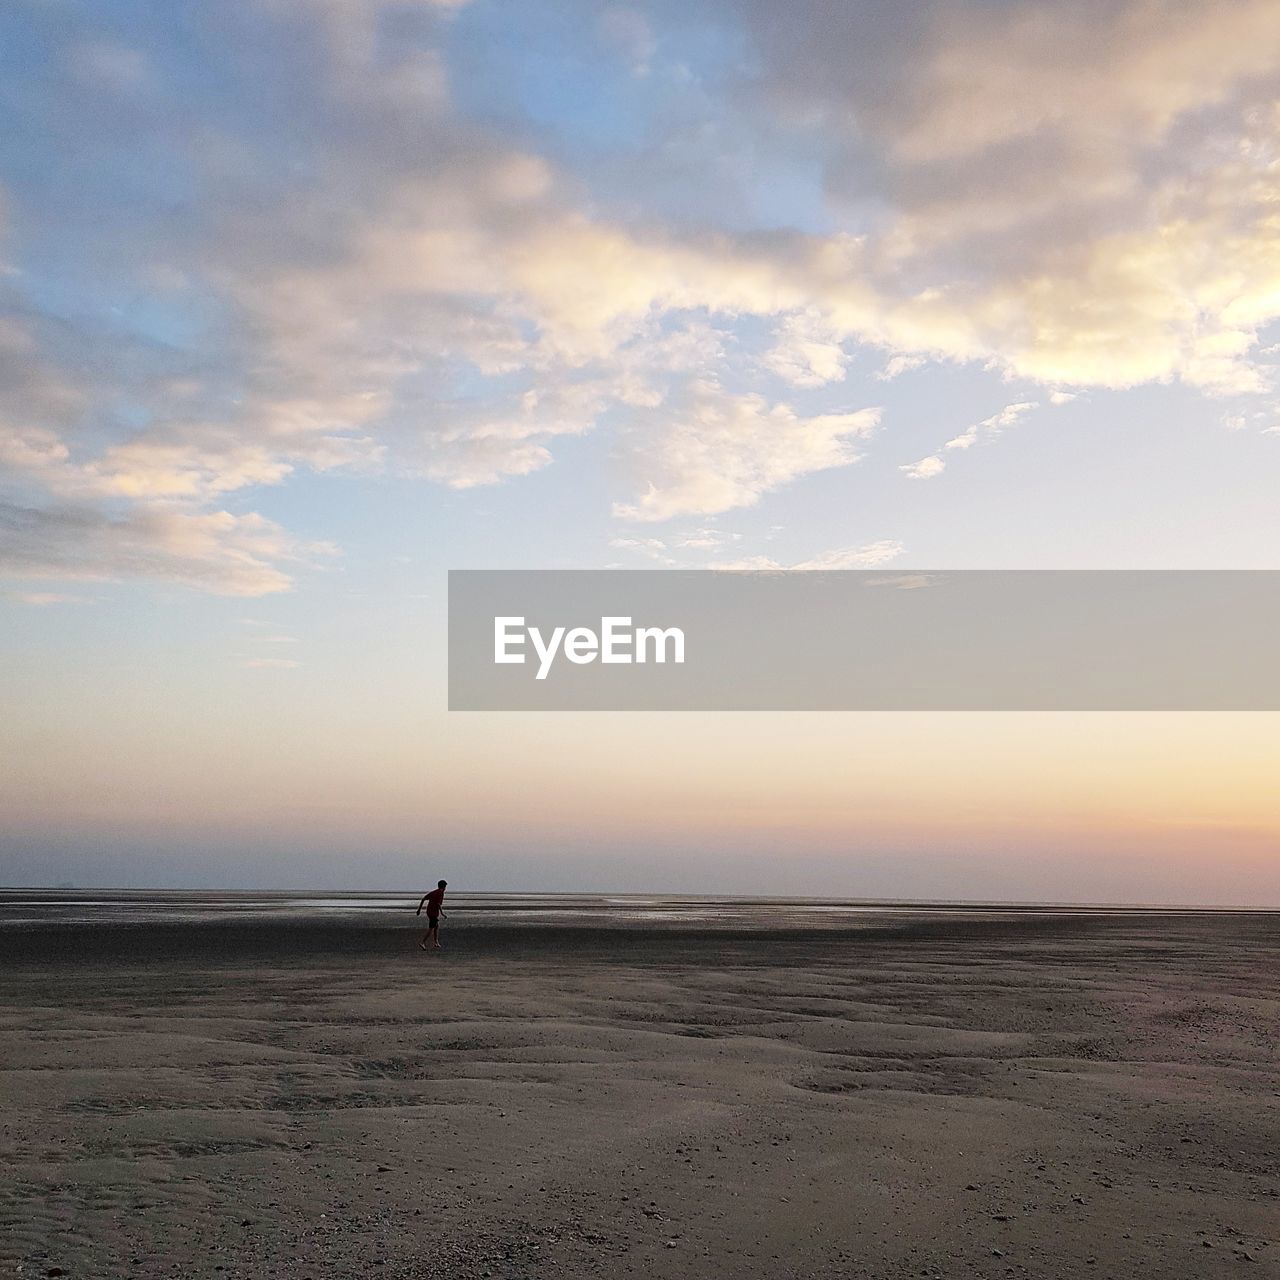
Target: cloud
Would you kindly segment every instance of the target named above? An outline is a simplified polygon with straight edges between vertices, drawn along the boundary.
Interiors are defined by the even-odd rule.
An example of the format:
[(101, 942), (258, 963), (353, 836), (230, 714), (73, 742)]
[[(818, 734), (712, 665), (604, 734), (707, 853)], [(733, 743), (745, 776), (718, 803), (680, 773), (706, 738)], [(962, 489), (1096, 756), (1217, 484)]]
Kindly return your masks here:
[(657, 538), (615, 537), (609, 540), (609, 546), (614, 549), (633, 553), (669, 566), (674, 566), (677, 562), (669, 553), (666, 543)]
[(775, 344), (764, 356), (763, 364), (786, 381), (798, 387), (817, 387), (843, 380), (849, 359), (842, 345), (841, 335), (813, 309), (786, 317), (777, 328)]
[[(938, 0), (924, 0), (907, 10), (889, 0), (867, 0), (834, 9), (823, 0), (798, 0), (783, 12), (766, 0), (726, 0), (725, 10), (746, 20), (764, 65), (763, 86), (776, 106), (793, 117), (819, 123), (852, 165), (859, 138), (870, 137), (896, 165), (935, 178), (899, 186), (898, 201), (912, 208), (953, 209), (976, 197), (1006, 210), (1037, 199), (1037, 187), (1056, 202), (1089, 175), (1104, 190), (1131, 185), (1134, 157), (1174, 142), (1172, 131), (1185, 117), (1245, 100), (1264, 101), (1275, 81), (1278, 47), (1274, 9), (1264, 0), (1236, 0), (1227, 6), (1210, 0), (1087, 0), (1067, 7), (1050, 0), (1017, 0), (984, 10)], [(1031, 172), (1006, 171), (1003, 189), (959, 183), (960, 168), (993, 156), (1008, 159), (1020, 142), (1028, 146), (1013, 153)], [(1092, 184), (1076, 195), (1093, 196)]]
[(266, 444), (255, 444), (226, 433), (194, 430), (168, 440), (154, 436), (137, 438), (110, 448), (78, 474), (80, 489), (136, 498), (205, 498), (251, 486), (277, 484), (295, 470), (294, 462)]
[(256, 669), (296, 669), (302, 666), (301, 662), (292, 659), (265, 657), (248, 657), (241, 660), (240, 665), (245, 668)]
[(113, 580), (138, 576), (190, 586), (229, 596), (259, 596), (290, 589), (291, 580), (278, 563), (300, 563), (329, 549), (320, 544), (301, 545), (276, 524), (256, 514), (239, 516), (223, 511), (196, 514), (168, 509), (138, 508), (119, 518), (88, 508), (29, 508), (0, 500), (0, 575), (21, 578), (83, 580)]
[(1236, 410), (1223, 413), (1220, 418), (1221, 427), (1229, 431), (1254, 431), (1264, 435), (1273, 435), (1280, 432), (1276, 424), (1277, 418), (1280, 414), (1280, 403), (1272, 402), (1265, 402), (1259, 406), (1246, 402)]
[[(1040, 406), (1036, 401), (1019, 401), (1007, 405), (996, 413), (968, 427), (960, 434), (945, 442), (943, 448), (950, 450), (967, 450), (982, 440), (995, 438), (1026, 415)], [(946, 461), (938, 454), (933, 454), (911, 464), (902, 465), (898, 468), (910, 479), (917, 480), (931, 479), (941, 474), (946, 469)], [(1060, 396), (1051, 399), (1054, 404), (1066, 403), (1074, 396)]]
[[(164, 272), (147, 267), (169, 307), (217, 305), (223, 345), (212, 377), (194, 354), (154, 348), (135, 376), (81, 379), (85, 341), (68, 348), (15, 326), (0, 337), (26, 382), (22, 406), (0, 416), (2, 461), (58, 501), (170, 503), (207, 511), (229, 493), (283, 482), (305, 470), (394, 467), (458, 489), (497, 483), (547, 466), (555, 439), (588, 431), (614, 405), (657, 409), (674, 389), (722, 355), (721, 337), (705, 315), (796, 309), (804, 295), (771, 261), (748, 262), (721, 236), (691, 246), (659, 233), (640, 234), (574, 209), (559, 175), (538, 155), (512, 148), (454, 114), (438, 49), (430, 38), (380, 48), (377, 3), (273, 1), (270, 24), (254, 38), (277, 41), (293, 119), (314, 123), (316, 147), (305, 167), (281, 169), (274, 131), (238, 132), (238, 115), (209, 120), (209, 146), (183, 153), (201, 167), (200, 186), (215, 194), (191, 217), (166, 230)], [(233, 69), (253, 51), (236, 43), (244, 6), (231, 6), (223, 52)], [(830, 377), (832, 355), (811, 342), (799, 381)], [(93, 359), (104, 371), (126, 368), (115, 356), (116, 335), (77, 334), (102, 348)], [(128, 400), (133, 430), (106, 419), (118, 400)], [(119, 246), (125, 264), (146, 236)]]
[(927, 363), (925, 357), (918, 355), (895, 355), (887, 361), (884, 368), (875, 375), (878, 380), (885, 381), (893, 380), (902, 374), (923, 366)]
[[(944, 448), (951, 449), (969, 449), (982, 438), (992, 438), (999, 435), (1005, 429), (1016, 424), (1021, 417), (1038, 407), (1038, 403), (1023, 401), (1008, 405), (996, 413), (969, 427), (963, 432), (945, 443)], [(940, 467), (930, 474), (937, 474)]]
[(766, 556), (747, 557), (734, 561), (715, 564), (711, 568), (725, 570), (778, 571), (830, 571), (875, 568), (891, 562), (905, 552), (904, 544), (895, 540), (881, 540), (860, 546), (835, 549), (803, 561), (787, 564)]
[[(161, 307), (215, 312), (219, 347), (205, 356), (170, 344), (141, 345), (104, 324), (70, 335), (9, 288), (10, 315), (0, 317), (0, 463), (37, 511), (51, 500), (74, 512), (86, 533), (85, 576), (101, 571), (101, 540), (111, 541), (110, 573), (122, 571), (122, 547), (155, 546), (157, 564), (178, 520), (226, 540), (220, 559), (231, 567), (244, 552), (244, 524), (225, 526), (216, 507), (226, 493), (281, 483), (301, 471), (399, 466), (460, 489), (528, 473), (551, 460), (545, 441), (589, 429), (607, 396), (577, 385), (572, 373), (582, 329), (570, 324), (560, 342), (531, 333), (521, 293), (536, 294), (540, 266), (520, 245), (566, 214), (545, 206), (551, 178), (544, 162), (489, 139), (451, 115), (444, 71), (431, 31), (384, 46), (377, 30), (387, 6), (371, 0), (272, 1), (260, 31), (246, 5), (230, 5), (219, 34), (225, 69), (252, 74), (257, 41), (278, 42), (280, 90), (315, 145), (312, 165), (280, 166), (280, 140), (267, 121), (256, 134), (215, 102), (201, 116), (205, 145), (170, 154), (161, 119), (171, 105), (161, 94), (128, 120), (140, 148), (159, 138), (162, 163), (195, 163), (208, 198), (176, 223), (157, 209), (164, 235), (150, 238), (144, 223), (101, 252)], [(70, 129), (87, 152), (98, 126), (93, 115), (147, 61), (131, 50), (86, 45), (70, 23), (67, 69), (78, 80)], [(527, 386), (505, 413), (496, 402), (452, 394), (459, 381), (502, 377), (524, 374)], [(284, 585), (260, 568), (221, 573), (210, 554), (177, 577), (219, 590), (232, 582)], [(643, 397), (642, 378), (612, 389), (621, 398)], [(70, 573), (73, 542), (62, 544), (58, 570)], [(137, 260), (147, 248), (165, 259), (163, 269)], [(162, 514), (158, 504), (181, 505), (185, 512)], [(120, 359), (125, 346), (146, 358)], [(65, 160), (74, 175), (75, 147)]]
[[(753, 55), (732, 60), (737, 82), (698, 85), (704, 120), (691, 154), (718, 161), (733, 134), (747, 155), (779, 150), (821, 158), (825, 206), (805, 211), (808, 230), (739, 218), (699, 224), (667, 218), (638, 179), (611, 196), (546, 157), (574, 154), (527, 119), (504, 134), (467, 118), (451, 89), (450, 0), (229, 0), (199, 35), (215, 50), (224, 91), (189, 111), (165, 73), (164, 48), (129, 49), (68, 16), (42, 90), (58, 122), (63, 186), (93, 185), (105, 149), (126, 141), (140, 178), (120, 199), (60, 204), (23, 191), (5, 194), (0, 263), (54, 241), (87, 273), (76, 318), (46, 311), (24, 273), (0, 275), (0, 464), (13, 505), (50, 520), (51, 560), (63, 575), (151, 575), (207, 589), (281, 589), (299, 552), (282, 529), (222, 510), (229, 494), (290, 482), (306, 471), (392, 470), (458, 489), (501, 483), (550, 466), (562, 440), (619, 423), (632, 494), (613, 504), (619, 518), (646, 522), (744, 508), (802, 475), (851, 463), (876, 417), (835, 400), (859, 347), (871, 348), (886, 380), (931, 362), (972, 363), (1045, 388), (1054, 405), (1090, 386), (1119, 388), (1177, 380), (1215, 395), (1263, 395), (1276, 376), (1257, 345), (1279, 313), (1280, 32), (1272, 0), (1087, 0), (1077, 5), (1018, 0), (987, 8), (938, 3), (712, 0), (729, 34), (754, 39)], [(636, 8), (608, 7), (591, 30), (643, 77), (679, 34)], [(8, 565), (40, 559), (28, 533), (10, 526)], [(960, 450), (1012, 423), (979, 422), (946, 445)], [(805, 394), (792, 405), (760, 394), (778, 377)], [(902, 469), (916, 479), (941, 469), (936, 455)], [(199, 532), (201, 550), (173, 549)]]
[(881, 540), (863, 546), (833, 550), (790, 566), (799, 570), (824, 570), (872, 568), (889, 563), (904, 553), (905, 547), (901, 542), (894, 540)]
[(634, 463), (645, 479), (643, 492), (633, 502), (616, 504), (614, 513), (625, 520), (660, 521), (687, 514), (711, 514), (754, 505), (761, 496), (811, 472), (849, 465), (859, 458), (854, 443), (872, 433), (880, 418), (879, 408), (804, 417), (784, 403), (771, 404), (758, 394), (731, 394), (710, 383), (696, 384), (679, 414), (645, 432)]
[[(1177, 378), (1215, 393), (1260, 389), (1249, 353), (1262, 326), (1278, 313), (1274, 154), (1280, 131), (1280, 27), (1270, 0), (1164, 2), (1093, 0), (1074, 5), (1018, 0), (985, 9), (927, 0), (909, 7), (882, 0), (833, 7), (824, 0), (802, 0), (784, 9), (765, 0), (724, 0), (726, 22), (744, 21), (754, 37), (759, 69), (752, 85), (760, 111), (793, 132), (818, 135), (827, 154), (826, 189), (834, 206), (852, 211), (863, 250), (862, 283), (873, 288), (872, 316), (853, 320), (849, 329), (900, 354), (989, 361), (1017, 376), (1070, 386), (1128, 386)], [(873, 201), (877, 217), (857, 216)]]
[(65, 593), (16, 591), (6, 593), (8, 597), (22, 604), (33, 607), (45, 607), (62, 604), (85, 602), (84, 597)]
[(1087, 3), (1066, 7), (1045, 0), (997, 11), (962, 13), (953, 8), (936, 8), (926, 43), (888, 133), (895, 153), (911, 160), (964, 159), (1017, 139), (1048, 136), (1068, 143), (1068, 154), (1137, 151), (1163, 140), (1174, 123), (1189, 112), (1221, 103), (1244, 81), (1275, 75), (1278, 44), (1274, 9), (1262, 0), (1238, 0), (1226, 6), (1215, 3)]
[(682, 549), (697, 550), (706, 550), (715, 549), (741, 539), (741, 534), (710, 528), (703, 528), (678, 536), (675, 544)]
[(406, 447), (406, 458), (417, 457), (423, 474), (456, 489), (467, 489), (538, 470), (552, 460), (546, 443), (560, 436), (581, 434), (589, 430), (611, 397), (609, 389), (597, 379), (527, 390), (516, 398), (455, 409), (451, 422), (419, 436), (416, 453)]
[(946, 465), (943, 459), (937, 455), (932, 455), (924, 458), (915, 463), (903, 465), (899, 468), (908, 478), (917, 480), (933, 478), (942, 473)]

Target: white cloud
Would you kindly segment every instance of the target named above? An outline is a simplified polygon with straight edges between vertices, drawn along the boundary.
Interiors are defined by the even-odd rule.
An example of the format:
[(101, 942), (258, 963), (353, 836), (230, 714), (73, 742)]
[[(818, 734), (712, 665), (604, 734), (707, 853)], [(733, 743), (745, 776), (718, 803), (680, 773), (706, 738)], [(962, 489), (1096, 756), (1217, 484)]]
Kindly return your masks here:
[(882, 540), (860, 546), (835, 549), (801, 561), (787, 564), (766, 556), (745, 557), (738, 560), (713, 564), (712, 568), (728, 571), (740, 570), (763, 571), (830, 571), (875, 568), (889, 563), (905, 552), (904, 544), (895, 540)]
[[(859, 283), (873, 294), (869, 315), (849, 317), (850, 331), (900, 354), (989, 361), (1017, 376), (1065, 386), (1124, 387), (1177, 378), (1215, 393), (1262, 389), (1250, 354), (1262, 325), (1280, 312), (1280, 231), (1274, 217), (1276, 147), (1280, 137), (1280, 29), (1273, 0), (1159, 2), (1018, 0), (985, 10), (928, 0), (910, 6), (726, 0), (727, 11), (747, 18), (761, 66), (758, 92), (792, 127), (815, 130), (829, 155), (827, 186), (838, 204), (846, 192), (861, 207), (878, 195), (886, 206), (866, 237)], [(869, 190), (878, 164), (886, 180)]]
[(1016, 424), (1021, 417), (1038, 407), (1037, 403), (1024, 401), (1008, 405), (996, 413), (969, 427), (961, 434), (946, 442), (944, 447), (948, 449), (968, 449), (983, 438), (991, 438), (997, 436), (1005, 429)]
[(808, 473), (851, 464), (859, 458), (854, 443), (870, 434), (880, 419), (879, 409), (802, 417), (786, 404), (770, 404), (758, 394), (733, 395), (710, 383), (696, 383), (687, 402), (671, 415), (671, 420), (646, 433), (636, 461), (644, 481), (644, 490), (634, 502), (616, 504), (614, 514), (633, 521), (662, 521), (679, 515), (711, 514), (755, 504), (761, 496)]
[(891, 356), (884, 368), (875, 375), (878, 380), (885, 381), (890, 381), (907, 372), (923, 366), (928, 362), (923, 355), (900, 355)]
[(668, 565), (676, 564), (674, 560), (669, 554), (666, 543), (656, 538), (634, 537), (616, 537), (609, 540), (609, 546), (614, 549), (628, 551)]
[[(420, 0), (418, 37), (387, 40), (381, 0), (267, 0), (227, 5), (220, 30), (230, 86), (272, 56), (292, 72), (288, 131), (212, 106), (176, 151), (158, 61), (67, 23), (64, 56), (51, 64), (66, 133), (85, 143), (127, 126), (148, 160), (179, 159), (207, 198), (179, 220), (166, 205), (95, 249), (164, 309), (218, 317), (189, 349), (41, 315), (16, 274), (5, 274), (0, 334), (0, 462), (49, 529), (55, 566), (90, 577), (143, 572), (214, 589), (281, 589), (297, 548), (220, 509), (229, 493), (285, 482), (303, 470), (396, 468), (460, 490), (525, 475), (551, 464), (558, 441), (619, 419), (638, 495), (615, 504), (619, 517), (647, 522), (745, 507), (804, 474), (851, 463), (877, 411), (821, 412), (812, 402), (845, 378), (855, 342), (877, 349), (886, 381), (930, 361), (973, 362), (1045, 388), (1055, 406), (1086, 386), (1125, 387), (1177, 379), (1213, 394), (1265, 394), (1275, 378), (1257, 343), (1279, 312), (1280, 31), (1273, 0), (1183, 3), (1017, 0), (986, 11), (934, 3), (831, 6), (824, 0), (733, 0), (725, 12), (755, 33), (760, 79), (706, 104), (712, 122), (766, 120), (753, 146), (807, 127), (824, 143), (828, 233), (665, 226), (642, 188), (611, 204), (596, 200), (588, 175), (563, 174), (536, 151), (532, 126), (515, 146), (462, 118), (452, 105), (442, 29), (455, 0)], [(643, 75), (663, 41), (651, 18), (621, 5), (604, 11), (596, 32)], [(41, 558), (22, 522), (0, 527), (2, 564), (29, 564)], [(1030, 411), (1023, 401), (955, 436), (945, 447), (963, 450)], [(768, 373), (810, 393), (799, 409), (752, 393)], [(735, 331), (747, 317), (773, 333), (762, 353)], [(939, 473), (937, 454), (902, 469), (916, 479)], [(37, 217), (0, 217), (0, 235)], [(723, 129), (707, 129), (708, 147), (723, 147)]]
[(1070, 155), (1103, 151), (1132, 152), (1161, 141), (1175, 121), (1189, 112), (1222, 102), (1239, 82), (1275, 73), (1279, 42), (1274, 8), (1264, 0), (1234, 0), (1233, 4), (1097, 3), (1062, 6), (1050, 0), (1035, 0), (995, 12), (935, 10), (932, 35), (913, 62), (912, 83), (904, 87), (914, 99), (889, 127), (895, 153), (914, 160), (969, 157), (1016, 139), (1050, 135), (1070, 142)]
[(791, 566), (799, 570), (822, 570), (873, 568), (889, 563), (899, 557), (906, 550), (901, 542), (894, 540), (882, 540), (861, 546), (832, 550)]
[(65, 593), (47, 592), (18, 591), (6, 593), (8, 597), (22, 604), (33, 607), (46, 607), (63, 604), (84, 602), (84, 597)]
[(277, 484), (294, 471), (294, 463), (268, 444), (254, 444), (220, 432), (206, 433), (197, 430), (167, 440), (145, 435), (107, 449), (102, 456), (75, 473), (69, 468), (63, 474), (66, 486), (135, 498), (204, 498), (250, 486)]
[(14, 428), (0, 423), (0, 465), (15, 471), (28, 472), (62, 467), (70, 457), (70, 450), (56, 432), (42, 427)]
[(763, 364), (781, 378), (798, 387), (816, 387), (844, 380), (849, 358), (842, 345), (841, 335), (813, 308), (787, 316), (777, 328), (773, 347), (765, 354)]
[(1257, 430), (1261, 434), (1275, 434), (1277, 429), (1274, 425), (1277, 414), (1277, 405), (1268, 404), (1260, 408), (1243, 408), (1237, 411), (1224, 413), (1219, 420), (1224, 429), (1234, 432), (1250, 430)]
[(741, 539), (742, 534), (710, 528), (701, 528), (679, 536), (675, 542), (678, 547), (691, 550), (712, 550)]
[(944, 471), (946, 465), (943, 459), (937, 455), (930, 455), (912, 464), (901, 465), (899, 469), (911, 479), (927, 479), (935, 477)]
[(326, 544), (300, 544), (276, 524), (257, 514), (238, 516), (223, 510), (196, 514), (165, 508), (136, 508), (120, 519), (84, 507), (30, 508), (0, 500), (0, 575), (27, 579), (111, 580), (138, 576), (196, 587), (229, 596), (257, 596), (288, 590), (292, 582), (280, 563), (307, 563), (311, 557), (332, 552)]

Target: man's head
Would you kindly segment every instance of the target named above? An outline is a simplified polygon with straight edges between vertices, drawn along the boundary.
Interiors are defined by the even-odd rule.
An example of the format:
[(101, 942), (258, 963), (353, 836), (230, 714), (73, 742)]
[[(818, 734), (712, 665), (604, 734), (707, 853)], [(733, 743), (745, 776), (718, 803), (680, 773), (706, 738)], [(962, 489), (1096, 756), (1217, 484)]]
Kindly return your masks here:
[(447, 881), (442, 879), (438, 883), (438, 888), (443, 889), (447, 887)]

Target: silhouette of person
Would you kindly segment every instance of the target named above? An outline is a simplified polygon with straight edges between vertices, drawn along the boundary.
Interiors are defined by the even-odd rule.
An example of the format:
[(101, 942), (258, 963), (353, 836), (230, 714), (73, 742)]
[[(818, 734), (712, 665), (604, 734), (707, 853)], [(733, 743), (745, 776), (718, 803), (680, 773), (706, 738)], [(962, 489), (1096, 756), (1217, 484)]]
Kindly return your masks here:
[(424, 950), (441, 948), (439, 937), (439, 923), (443, 914), (442, 905), (447, 882), (443, 879), (438, 882), (438, 887), (424, 895), (417, 908), (416, 915), (422, 915), (424, 905), (427, 911), (428, 928), (419, 943), (419, 947)]

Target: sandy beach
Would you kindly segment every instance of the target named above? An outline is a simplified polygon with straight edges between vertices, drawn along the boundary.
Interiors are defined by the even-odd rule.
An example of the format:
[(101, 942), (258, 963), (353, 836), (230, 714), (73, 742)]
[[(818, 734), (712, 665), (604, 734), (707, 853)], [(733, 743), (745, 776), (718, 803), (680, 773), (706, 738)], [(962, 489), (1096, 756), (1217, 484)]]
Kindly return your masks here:
[(458, 1277), (1201, 1277), (1280, 1274), (1280, 916), (1257, 913), (914, 912), (844, 927), (657, 925), (542, 925), (471, 917), (452, 911), (439, 955), (418, 952), (412, 910), (363, 919), (35, 922), (0, 929), (0, 998), (4, 1035), (0, 1247), (7, 1273), (27, 1276)]

